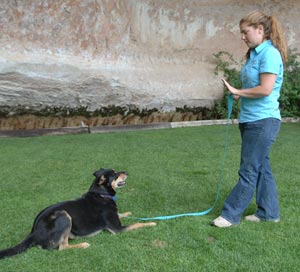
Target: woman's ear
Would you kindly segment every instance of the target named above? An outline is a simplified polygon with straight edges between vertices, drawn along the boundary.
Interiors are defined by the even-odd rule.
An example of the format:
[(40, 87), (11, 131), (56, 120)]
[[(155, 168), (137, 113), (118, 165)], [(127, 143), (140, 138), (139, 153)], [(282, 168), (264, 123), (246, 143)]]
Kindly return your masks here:
[(263, 25), (258, 25), (257, 30), (258, 28), (258, 33), (260, 34), (264, 34), (264, 29)]

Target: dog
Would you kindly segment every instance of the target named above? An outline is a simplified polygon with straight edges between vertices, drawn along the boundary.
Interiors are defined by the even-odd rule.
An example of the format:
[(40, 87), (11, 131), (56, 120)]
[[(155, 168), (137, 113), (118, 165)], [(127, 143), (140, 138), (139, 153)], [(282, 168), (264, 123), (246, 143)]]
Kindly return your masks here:
[(30, 234), (21, 242), (17, 245), (0, 251), (0, 259), (17, 255), (32, 247), (37, 246), (47, 250), (55, 249), (62, 250), (72, 248), (86, 248), (91, 245), (85, 242), (77, 244), (69, 244), (69, 239), (74, 239), (82, 237), (90, 237), (95, 235), (104, 230), (106, 230), (114, 234), (149, 226), (155, 226), (156, 222), (142, 223), (137, 223), (126, 226), (121, 225), (120, 217), (125, 217), (131, 214), (130, 212), (119, 214), (115, 200), (116, 190), (125, 185), (128, 173), (124, 171), (118, 172), (112, 169), (101, 169), (93, 173), (95, 178), (87, 193), (78, 199), (62, 202), (49, 206), (40, 212), (35, 219)]

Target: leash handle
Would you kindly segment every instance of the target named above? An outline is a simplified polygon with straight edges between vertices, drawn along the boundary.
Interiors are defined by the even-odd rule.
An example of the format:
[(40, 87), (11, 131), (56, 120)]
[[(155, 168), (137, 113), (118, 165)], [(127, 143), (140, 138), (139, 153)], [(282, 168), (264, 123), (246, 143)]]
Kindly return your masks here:
[(218, 186), (218, 188), (215, 200), (213, 205), (208, 209), (200, 212), (190, 213), (176, 214), (174, 215), (160, 216), (149, 218), (128, 217), (127, 218), (139, 220), (143, 221), (156, 220), (167, 220), (181, 217), (192, 216), (202, 216), (207, 214), (211, 212), (214, 208), (216, 204), (217, 203), (221, 193), (222, 182), (224, 174), (224, 167), (226, 158), (227, 150), (228, 138), (229, 126), (229, 122), (231, 117), (233, 106), (233, 96), (230, 94), (228, 94), (227, 101), (228, 114), (227, 121), (226, 131), (224, 147), (224, 156), (222, 161), (221, 174)]

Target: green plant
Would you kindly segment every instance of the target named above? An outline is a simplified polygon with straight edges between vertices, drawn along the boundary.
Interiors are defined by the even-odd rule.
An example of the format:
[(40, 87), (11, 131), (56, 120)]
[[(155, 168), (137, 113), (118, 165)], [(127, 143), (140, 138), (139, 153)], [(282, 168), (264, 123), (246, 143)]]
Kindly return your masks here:
[(284, 80), (281, 92), (280, 100), (280, 104), (281, 112), (283, 117), (300, 117), (300, 65), (299, 61), (300, 54), (292, 50), (289, 54), (288, 60), (286, 64), (284, 76)]

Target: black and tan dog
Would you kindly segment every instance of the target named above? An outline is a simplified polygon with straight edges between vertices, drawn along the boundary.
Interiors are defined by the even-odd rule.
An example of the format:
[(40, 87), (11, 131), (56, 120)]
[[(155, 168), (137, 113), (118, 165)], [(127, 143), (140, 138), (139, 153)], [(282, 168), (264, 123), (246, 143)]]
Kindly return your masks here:
[(56, 249), (61, 250), (71, 248), (86, 248), (90, 245), (85, 242), (78, 244), (69, 245), (68, 240), (83, 237), (93, 236), (103, 230), (107, 230), (114, 234), (124, 231), (132, 230), (147, 226), (156, 226), (155, 222), (143, 223), (137, 223), (127, 226), (121, 226), (120, 217), (128, 216), (131, 213), (119, 214), (114, 199), (116, 193), (116, 189), (125, 185), (125, 181), (128, 175), (127, 172), (117, 172), (111, 169), (100, 169), (94, 173), (95, 179), (86, 194), (75, 200), (67, 201), (52, 205), (46, 208), (39, 213), (35, 219), (33, 225), (31, 232), (21, 243), (13, 247), (0, 251), (0, 259), (16, 255), (34, 246), (39, 246), (44, 249)]

